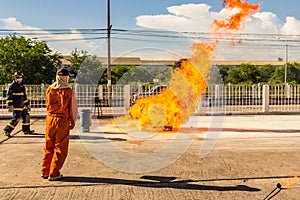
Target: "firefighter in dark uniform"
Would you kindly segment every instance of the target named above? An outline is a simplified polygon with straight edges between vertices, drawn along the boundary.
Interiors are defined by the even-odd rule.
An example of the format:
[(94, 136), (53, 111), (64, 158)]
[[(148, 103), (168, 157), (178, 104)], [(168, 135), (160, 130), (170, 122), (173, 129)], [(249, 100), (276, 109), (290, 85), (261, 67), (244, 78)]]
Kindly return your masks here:
[(17, 125), (21, 117), (22, 119), (22, 130), (24, 134), (33, 134), (34, 131), (30, 130), (30, 114), (29, 116), (30, 106), (29, 101), (26, 94), (26, 89), (22, 82), (23, 80), (23, 74), (20, 72), (16, 72), (14, 75), (14, 80), (9, 86), (7, 93), (7, 101), (8, 110), (9, 112), (13, 112), (13, 115), (11, 120), (4, 129), (3, 131), (3, 135), (10, 137), (12, 132)]

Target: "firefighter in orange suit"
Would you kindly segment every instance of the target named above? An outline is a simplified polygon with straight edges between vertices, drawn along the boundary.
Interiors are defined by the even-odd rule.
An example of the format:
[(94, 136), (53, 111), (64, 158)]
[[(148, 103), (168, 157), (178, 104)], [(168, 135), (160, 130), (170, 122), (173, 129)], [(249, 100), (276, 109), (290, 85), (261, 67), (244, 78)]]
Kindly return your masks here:
[(74, 128), (76, 119), (78, 114), (77, 105), (75, 97), (75, 93), (68, 84), (69, 78), (69, 73), (67, 69), (63, 68), (57, 70), (56, 81), (51, 85), (49, 87), (46, 92), (46, 101), (47, 111), (46, 124), (45, 137), (44, 156), (42, 160), (42, 164), (41, 177), (50, 181), (62, 179), (62, 175), (60, 171), (64, 163), (67, 156), (68, 151), (70, 130)]

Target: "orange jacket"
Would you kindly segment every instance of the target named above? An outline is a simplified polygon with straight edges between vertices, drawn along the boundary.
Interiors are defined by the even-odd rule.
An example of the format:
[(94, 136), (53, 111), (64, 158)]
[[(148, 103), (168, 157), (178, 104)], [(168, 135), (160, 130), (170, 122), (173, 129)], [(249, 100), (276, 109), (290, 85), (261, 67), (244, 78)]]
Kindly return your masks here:
[(71, 88), (64, 88), (56, 89), (49, 87), (46, 92), (46, 101), (47, 111), (49, 116), (58, 117), (67, 117), (69, 120), (71, 125), (74, 125), (77, 118), (78, 112), (77, 104), (76, 100), (75, 93)]

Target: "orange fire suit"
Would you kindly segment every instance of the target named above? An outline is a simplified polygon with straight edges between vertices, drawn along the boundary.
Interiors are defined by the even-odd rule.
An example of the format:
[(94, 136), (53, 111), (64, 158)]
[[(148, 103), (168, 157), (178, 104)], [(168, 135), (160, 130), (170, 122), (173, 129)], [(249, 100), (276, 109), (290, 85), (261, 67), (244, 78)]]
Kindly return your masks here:
[(75, 97), (75, 92), (70, 88), (59, 88), (57, 89), (49, 87), (46, 92), (46, 101), (47, 111), (46, 124), (45, 137), (44, 156), (42, 162), (42, 174), (51, 177), (55, 177), (60, 175), (60, 170), (64, 163), (68, 153), (69, 138), (70, 132), (70, 128), (72, 129), (75, 125), (76, 118), (78, 113), (76, 100)]

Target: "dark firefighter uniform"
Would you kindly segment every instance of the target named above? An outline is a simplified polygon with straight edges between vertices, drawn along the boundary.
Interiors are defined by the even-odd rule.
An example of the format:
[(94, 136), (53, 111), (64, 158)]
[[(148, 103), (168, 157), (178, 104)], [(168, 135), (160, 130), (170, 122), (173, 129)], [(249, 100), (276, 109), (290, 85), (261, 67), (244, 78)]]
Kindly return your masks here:
[(10, 84), (7, 93), (7, 105), (10, 111), (14, 112), (11, 120), (4, 129), (3, 131), (5, 136), (10, 136), (10, 134), (14, 129), (17, 125), (20, 119), (21, 117), (22, 119), (22, 130), (24, 134), (31, 134), (34, 132), (30, 130), (30, 118), (28, 110), (29, 106), (29, 101), (27, 98), (26, 91), (25, 87), (20, 79), (24, 78), (23, 77), (22, 73), (18, 72), (15, 75), (13, 83)]

